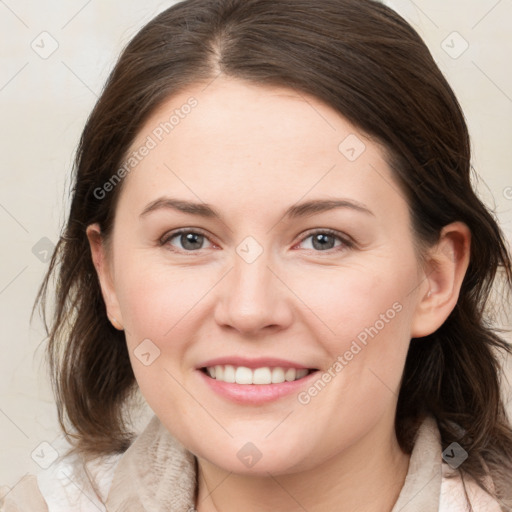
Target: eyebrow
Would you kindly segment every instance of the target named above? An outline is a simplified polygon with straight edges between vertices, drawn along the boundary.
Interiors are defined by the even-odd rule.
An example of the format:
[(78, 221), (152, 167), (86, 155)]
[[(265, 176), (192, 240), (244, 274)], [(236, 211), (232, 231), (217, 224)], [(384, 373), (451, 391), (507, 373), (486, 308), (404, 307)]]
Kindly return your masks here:
[[(353, 210), (374, 216), (374, 213), (363, 204), (353, 200), (343, 199), (316, 199), (293, 205), (285, 211), (283, 218), (290, 219), (305, 217), (327, 211), (340, 208), (344, 208)], [(163, 209), (169, 209), (178, 211), (207, 218), (217, 218), (222, 220), (222, 215), (210, 205), (206, 203), (199, 203), (167, 197), (160, 197), (147, 205), (139, 216), (143, 217), (152, 212)]]

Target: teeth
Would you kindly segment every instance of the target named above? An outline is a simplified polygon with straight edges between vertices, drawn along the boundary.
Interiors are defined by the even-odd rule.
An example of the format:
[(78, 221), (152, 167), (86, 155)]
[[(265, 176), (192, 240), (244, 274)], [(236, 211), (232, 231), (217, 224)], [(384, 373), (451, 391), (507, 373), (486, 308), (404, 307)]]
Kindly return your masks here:
[(253, 377), (253, 373), (249, 368), (243, 367), (239, 367), (236, 369), (235, 376), (235, 380), (237, 384), (252, 384)]
[(302, 369), (275, 367), (264, 367), (253, 369), (241, 366), (237, 367), (230, 365), (219, 365), (207, 368), (207, 372), (210, 377), (227, 383), (248, 384), (276, 384), (285, 382), (289, 382), (303, 378), (309, 373), (309, 369)]
[(288, 381), (294, 381), (296, 377), (296, 369), (292, 368), (288, 368), (285, 373), (285, 380)]
[(224, 368), (224, 373), (223, 378), (222, 380), (227, 383), (235, 383), (235, 369), (233, 366), (229, 365), (225, 365)]
[(277, 367), (272, 369), (272, 373), (271, 377), (272, 383), (281, 383), (285, 381), (285, 373), (283, 369), (284, 368)]

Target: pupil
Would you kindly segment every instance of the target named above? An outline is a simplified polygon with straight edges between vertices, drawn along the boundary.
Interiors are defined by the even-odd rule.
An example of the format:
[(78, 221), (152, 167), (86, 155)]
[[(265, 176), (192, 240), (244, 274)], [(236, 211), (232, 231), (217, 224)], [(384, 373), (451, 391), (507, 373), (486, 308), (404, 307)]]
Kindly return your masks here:
[(325, 241), (332, 235), (324, 234), (317, 234), (317, 235), (313, 237), (313, 245), (316, 249), (320, 248), (321, 250), (323, 249), (330, 248), (332, 247), (326, 247)]
[(183, 244), (183, 248), (188, 248), (195, 249), (194, 243), (197, 244), (197, 239), (198, 237), (202, 237), (202, 235), (200, 235), (192, 233), (189, 233), (185, 235), (182, 235), (182, 243), (184, 238), (185, 242)]

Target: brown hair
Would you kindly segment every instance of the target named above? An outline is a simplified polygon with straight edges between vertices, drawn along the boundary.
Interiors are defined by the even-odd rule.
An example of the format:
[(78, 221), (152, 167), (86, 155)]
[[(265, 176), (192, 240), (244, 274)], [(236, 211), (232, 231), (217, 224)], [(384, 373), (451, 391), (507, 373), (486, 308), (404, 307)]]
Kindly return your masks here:
[[(503, 505), (511, 505), (512, 432), (500, 393), (500, 368), (496, 351), (512, 352), (485, 314), (494, 279), (501, 268), (508, 291), (512, 284), (511, 257), (496, 221), (471, 187), (470, 144), (467, 127), (457, 99), (416, 31), (390, 8), (371, 0), (186, 0), (169, 8), (147, 24), (125, 48), (84, 128), (76, 156), (71, 208), (67, 222), (34, 305), (40, 303), (49, 337), (48, 355), (62, 429), (74, 439), (75, 450), (85, 455), (124, 451), (132, 440), (125, 408), (136, 387), (123, 333), (113, 328), (108, 319), (85, 231), (88, 225), (98, 222), (107, 241), (122, 183), (102, 199), (93, 192), (104, 185), (120, 167), (133, 140), (149, 116), (166, 99), (190, 85), (213, 80), (219, 73), (258, 84), (290, 87), (321, 99), (386, 148), (392, 169), (407, 198), (417, 240), (423, 248), (436, 242), (444, 225), (461, 220), (472, 230), (471, 259), (456, 307), (441, 328), (427, 337), (411, 340), (396, 412), (396, 432), (402, 448), (410, 454), (418, 421), (428, 412), (437, 419), (444, 448), (456, 440), (470, 455), (458, 470), (475, 478), (483, 486), (487, 467)], [(56, 280), (56, 304), (48, 330), (46, 300), (51, 276)]]

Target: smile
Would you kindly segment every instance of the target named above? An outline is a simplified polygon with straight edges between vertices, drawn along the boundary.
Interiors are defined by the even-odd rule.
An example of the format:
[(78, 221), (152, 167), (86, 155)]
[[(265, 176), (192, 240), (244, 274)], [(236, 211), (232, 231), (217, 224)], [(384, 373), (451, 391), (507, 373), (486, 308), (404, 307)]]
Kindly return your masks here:
[(243, 405), (260, 405), (278, 400), (287, 396), (295, 395), (311, 384), (319, 372), (318, 368), (307, 368), (300, 364), (280, 359), (270, 358), (249, 359), (229, 357), (206, 361), (196, 368), (197, 374), (209, 390), (215, 394), (232, 403)]
[(218, 381), (246, 385), (254, 384), (254, 385), (277, 384), (288, 382), (292, 382), (303, 378), (313, 371), (305, 368), (294, 368), (272, 367), (266, 366), (252, 369), (244, 366), (222, 365), (216, 365), (203, 368), (209, 377)]

